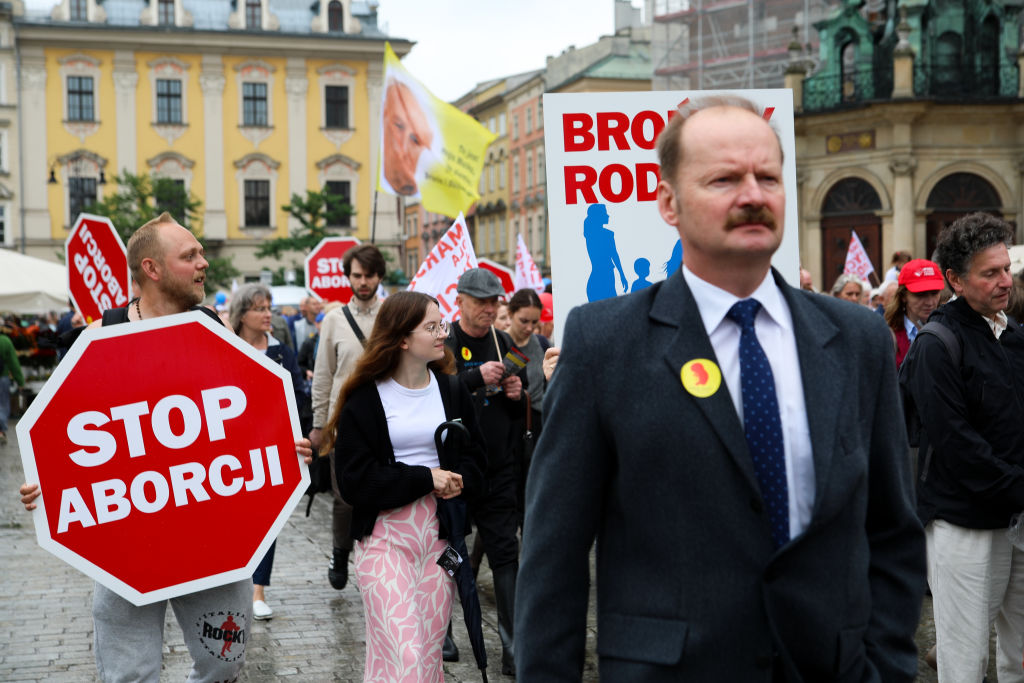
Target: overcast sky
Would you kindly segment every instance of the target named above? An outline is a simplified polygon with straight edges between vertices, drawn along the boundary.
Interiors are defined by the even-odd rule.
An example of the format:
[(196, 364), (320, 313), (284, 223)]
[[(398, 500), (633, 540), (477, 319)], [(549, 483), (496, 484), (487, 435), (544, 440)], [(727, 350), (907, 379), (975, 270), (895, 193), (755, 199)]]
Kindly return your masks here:
[[(439, 98), (451, 101), (472, 89), (478, 82), (544, 67), (547, 55), (555, 56), (571, 44), (580, 47), (594, 42), (602, 35), (613, 33), (615, 0), (434, 0), (379, 0), (378, 20), (388, 34), (417, 42), (410, 54), (403, 60), (408, 70)], [(27, 7), (45, 9), (55, 6), (54, 0), (26, 0)]]

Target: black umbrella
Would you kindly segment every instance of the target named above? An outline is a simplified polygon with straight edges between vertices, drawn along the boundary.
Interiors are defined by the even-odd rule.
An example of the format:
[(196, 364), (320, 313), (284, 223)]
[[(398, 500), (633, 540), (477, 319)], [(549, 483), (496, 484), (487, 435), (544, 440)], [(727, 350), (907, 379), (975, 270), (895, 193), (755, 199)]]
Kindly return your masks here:
[[(438, 501), (438, 513), (440, 522), (448, 531), (448, 543), (464, 560), (456, 571), (455, 577), (465, 622), (476, 662), (481, 672), (483, 683), (488, 683), (486, 671), (487, 657), (483, 635), (481, 609), (472, 570), (468, 563), (469, 553), (465, 540), (468, 516), (465, 501), (460, 497)], [(442, 453), (442, 432), (448, 429), (458, 432), (468, 440), (470, 436), (468, 429), (460, 422), (446, 421), (437, 427), (434, 434), (434, 440), (438, 453)]]

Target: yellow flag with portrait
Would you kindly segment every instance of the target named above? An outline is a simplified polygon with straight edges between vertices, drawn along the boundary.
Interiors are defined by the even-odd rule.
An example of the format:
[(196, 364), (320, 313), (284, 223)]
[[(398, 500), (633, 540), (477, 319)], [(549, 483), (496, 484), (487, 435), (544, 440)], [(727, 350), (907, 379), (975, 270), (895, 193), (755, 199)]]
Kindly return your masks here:
[(386, 43), (384, 65), (384, 85), (382, 92), (377, 188), (381, 192), (418, 199), (427, 211), (454, 217), (468, 210), (479, 197), (478, 188), (486, 150), (496, 136), (471, 117), (433, 95), (403, 67), (390, 45)]

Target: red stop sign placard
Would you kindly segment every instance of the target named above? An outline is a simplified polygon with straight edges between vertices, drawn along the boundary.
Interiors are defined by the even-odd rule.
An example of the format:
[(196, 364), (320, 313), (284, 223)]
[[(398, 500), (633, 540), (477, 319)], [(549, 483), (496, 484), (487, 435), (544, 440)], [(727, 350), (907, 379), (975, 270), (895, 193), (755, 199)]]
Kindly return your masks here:
[(83, 333), (17, 425), (26, 480), (39, 482), (42, 495), (33, 519), (40, 545), (136, 605), (141, 605), (250, 577), (308, 485), (309, 474), (294, 446), (300, 432), (291, 377), (281, 367), (200, 312), (190, 312), (146, 321), (95, 328)]
[(515, 292), (514, 277), (514, 271), (500, 264), (485, 258), (478, 258), (478, 263), (479, 267), (489, 270), (499, 278), (507, 296), (511, 296)]
[(131, 297), (130, 277), (125, 247), (111, 221), (105, 217), (84, 213), (79, 215), (66, 240), (65, 247), (69, 294), (76, 308), (83, 316), (87, 323), (100, 318), (104, 310), (125, 306)]
[(348, 281), (344, 274), (342, 259), (346, 251), (360, 243), (359, 239), (344, 237), (326, 237), (309, 254), (305, 260), (305, 287), (322, 301), (338, 301), (347, 304), (353, 294)]

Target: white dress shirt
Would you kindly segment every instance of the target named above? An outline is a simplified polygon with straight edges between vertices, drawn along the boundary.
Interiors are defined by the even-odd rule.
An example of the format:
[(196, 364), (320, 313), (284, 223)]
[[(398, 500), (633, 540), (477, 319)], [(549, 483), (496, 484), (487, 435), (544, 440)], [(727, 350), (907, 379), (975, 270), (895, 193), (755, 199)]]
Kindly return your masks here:
[[(789, 502), (790, 537), (794, 538), (805, 530), (810, 520), (815, 497), (814, 465), (796, 339), (790, 310), (770, 271), (750, 298), (758, 300), (762, 306), (755, 319), (755, 332), (771, 366), (779, 405), (784, 444)], [(701, 279), (684, 265), (682, 269), (686, 282), (694, 296), (704, 326), (716, 355), (724, 381), (741, 422), (743, 417), (739, 354), (741, 327), (725, 316), (740, 298)]]

